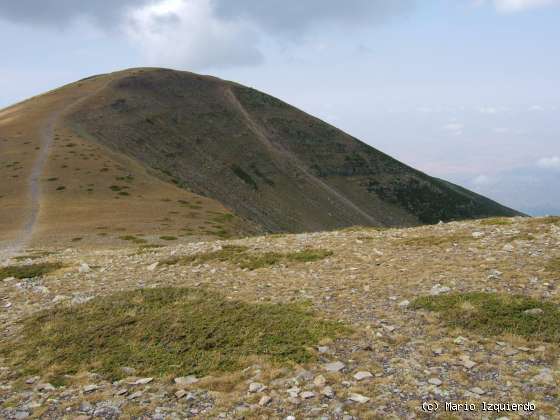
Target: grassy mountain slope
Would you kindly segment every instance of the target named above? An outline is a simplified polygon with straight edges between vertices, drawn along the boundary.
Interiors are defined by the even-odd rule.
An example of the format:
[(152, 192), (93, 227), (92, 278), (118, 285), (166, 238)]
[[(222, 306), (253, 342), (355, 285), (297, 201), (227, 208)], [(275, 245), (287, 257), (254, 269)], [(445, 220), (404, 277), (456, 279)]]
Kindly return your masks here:
[(418, 172), (331, 126), (273, 97), (232, 82), (186, 72), (144, 68), (90, 77), (46, 93), (0, 111), (0, 176), (8, 182), (0, 183), (0, 244), (15, 244), (15, 248), (59, 240), (63, 242), (162, 243), (180, 236), (195, 238), (224, 237), (268, 231), (296, 232), (332, 229), (354, 225), (406, 226), (450, 220), (495, 216), (511, 216), (519, 213), (464, 189)]
[(250, 88), (211, 77), (162, 69), (138, 69), (122, 73), (98, 95), (83, 103), (69, 117), (76, 129), (112, 149), (126, 154), (172, 178), (175, 183), (224, 203), (238, 214), (273, 231), (300, 231), (337, 228), (356, 224), (389, 226), (406, 225), (488, 216), (512, 216), (516, 212), (461, 188), (430, 177), (403, 164), (331, 126), (272, 97)]
[(103, 90), (118, 75), (109, 75), (74, 83), (30, 99), (0, 112), (0, 177), (7, 182), (0, 182), (0, 248), (61, 242), (74, 245), (97, 243), (135, 244), (166, 243), (179, 236), (199, 238), (215, 238), (258, 232), (258, 228), (251, 223), (238, 218), (220, 203), (178, 187), (139, 162), (89, 139), (73, 129), (65, 116), (76, 107)]

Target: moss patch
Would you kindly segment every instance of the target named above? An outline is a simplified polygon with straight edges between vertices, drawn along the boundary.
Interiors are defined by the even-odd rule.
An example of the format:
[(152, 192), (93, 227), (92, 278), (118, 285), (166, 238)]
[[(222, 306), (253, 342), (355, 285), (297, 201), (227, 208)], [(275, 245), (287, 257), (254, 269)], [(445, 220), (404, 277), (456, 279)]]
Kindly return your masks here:
[(0, 279), (12, 277), (19, 279), (28, 278), (32, 278), (41, 276), (57, 270), (63, 267), (61, 263), (37, 263), (39, 264), (34, 264), (18, 266), (9, 266), (0, 268)]
[(221, 250), (180, 257), (175, 257), (161, 262), (166, 265), (181, 264), (201, 264), (212, 261), (224, 262), (228, 262), (236, 264), (242, 268), (252, 270), (276, 265), (281, 263), (298, 262), (307, 262), (318, 261), (334, 254), (330, 251), (319, 249), (309, 249), (288, 253), (269, 252), (263, 253), (250, 253), (247, 247), (231, 245), (226, 245)]
[(60, 306), (39, 313), (25, 320), (20, 337), (0, 346), (0, 351), (23, 375), (36, 373), (56, 375), (88, 371), (100, 372), (111, 378), (122, 377), (121, 366), (135, 367), (141, 375), (183, 375), (192, 374), (200, 376), (215, 372), (233, 371), (243, 367), (248, 357), (255, 356), (267, 357), (274, 362), (306, 362), (314, 358), (307, 348), (316, 344), (323, 338), (334, 337), (345, 329), (339, 323), (317, 319), (305, 304), (253, 304), (229, 300), (218, 294), (198, 289), (176, 288), (161, 288), (120, 292), (108, 297), (98, 297), (84, 304), (67, 307)]
[[(523, 296), (491, 293), (473, 292), (471, 293), (420, 297), (413, 302), (412, 308), (428, 310), (438, 312), (449, 327), (470, 330), (489, 336), (501, 335), (506, 333), (549, 342), (560, 342), (560, 309), (558, 305)], [(532, 314), (529, 310), (537, 310), (538, 314)]]

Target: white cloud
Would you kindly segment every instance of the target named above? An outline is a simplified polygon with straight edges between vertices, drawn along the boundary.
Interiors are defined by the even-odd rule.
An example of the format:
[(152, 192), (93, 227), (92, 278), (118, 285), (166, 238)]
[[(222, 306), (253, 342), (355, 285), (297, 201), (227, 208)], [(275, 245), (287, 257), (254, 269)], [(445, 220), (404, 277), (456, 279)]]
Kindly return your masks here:
[(498, 109), (494, 107), (481, 107), (480, 109), (479, 107), (479, 112), (485, 114), (496, 114), (498, 111)]
[(463, 134), (464, 125), (460, 123), (450, 123), (442, 127), (443, 129), (444, 130), (451, 134), (459, 136)]
[(544, 111), (544, 107), (543, 107), (539, 105), (533, 105), (528, 108), (530, 110), (528, 111), (533, 111), (537, 112), (540, 111)]
[(489, 3), (492, 3), (498, 12), (503, 13), (512, 13), (521, 12), (529, 10), (534, 9), (550, 6), (555, 6), (560, 5), (560, 0), (473, 0), (473, 4), (477, 6)]
[(197, 69), (212, 67), (255, 64), (261, 61), (262, 57), (257, 45), (256, 29), (244, 21), (227, 21), (216, 16), (213, 10), (211, 0), (165, 0), (134, 10), (129, 14), (125, 24), (125, 32), (144, 54), (151, 65)]
[(476, 186), (483, 186), (488, 185), (492, 182), (491, 178), (486, 175), (480, 174), (482, 175), (479, 175), (472, 180), (472, 184)]
[(556, 156), (551, 156), (553, 157), (546, 157), (542, 158), (537, 161), (537, 166), (544, 169), (560, 170), (560, 157)]
[(504, 134), (509, 132), (511, 131), (507, 128), (503, 127), (498, 127), (493, 129), (494, 133), (499, 134)]

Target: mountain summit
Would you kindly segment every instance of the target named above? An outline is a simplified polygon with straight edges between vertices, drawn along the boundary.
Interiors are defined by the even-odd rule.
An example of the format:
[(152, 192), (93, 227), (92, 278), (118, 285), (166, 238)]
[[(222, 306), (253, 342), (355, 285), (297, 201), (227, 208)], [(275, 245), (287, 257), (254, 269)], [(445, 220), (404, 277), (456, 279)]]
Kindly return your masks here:
[(165, 69), (141, 68), (90, 77), (0, 111), (0, 147), (4, 158), (0, 176), (9, 181), (0, 185), (0, 231), (3, 237), (22, 242), (18, 232), (26, 229), (28, 239), (69, 232), (78, 235), (94, 228), (108, 234), (116, 224), (121, 232), (157, 232), (213, 235), (256, 232), (294, 232), (326, 230), (356, 225), (381, 226), (409, 226), (461, 219), (520, 215), (515, 211), (451, 183), (431, 177), (405, 165), (330, 125), (279, 100), (249, 87), (212, 77)]

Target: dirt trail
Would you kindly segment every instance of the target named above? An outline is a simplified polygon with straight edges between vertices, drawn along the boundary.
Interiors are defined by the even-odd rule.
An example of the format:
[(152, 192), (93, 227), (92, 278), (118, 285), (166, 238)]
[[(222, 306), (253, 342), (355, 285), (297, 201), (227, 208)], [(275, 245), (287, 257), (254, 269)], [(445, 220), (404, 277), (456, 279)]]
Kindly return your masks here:
[(40, 149), (37, 157), (33, 165), (28, 181), (28, 205), (25, 212), (23, 227), (17, 238), (12, 243), (8, 245), (6, 250), (0, 253), (0, 260), (4, 259), (7, 260), (22, 251), (30, 243), (35, 231), (37, 225), (41, 204), (41, 182), (50, 151), (51, 146), (54, 140), (55, 130), (57, 124), (60, 118), (73, 107), (88, 99), (104, 88), (110, 81), (92, 92), (75, 99), (59, 108), (52, 111), (45, 119), (41, 126), (39, 134), (39, 145)]
[(230, 102), (241, 114), (246, 121), (253, 132), (271, 152), (271, 158), (274, 159), (275, 153), (279, 152), (283, 154), (286, 161), (294, 164), (298, 170), (302, 172), (310, 182), (323, 189), (336, 199), (341, 204), (362, 216), (371, 223), (375, 225), (380, 222), (374, 218), (359, 207), (353, 202), (329, 185), (308, 172), (306, 168), (291, 155), (282, 149), (273, 145), (266, 134), (260, 126), (249, 114), (230, 89), (225, 89), (224, 93), (226, 97)]

